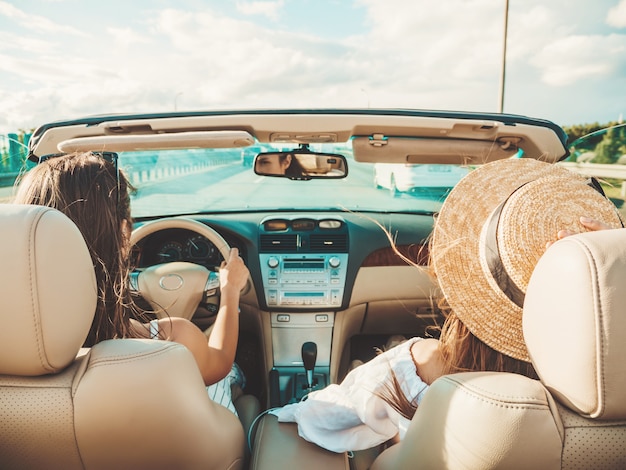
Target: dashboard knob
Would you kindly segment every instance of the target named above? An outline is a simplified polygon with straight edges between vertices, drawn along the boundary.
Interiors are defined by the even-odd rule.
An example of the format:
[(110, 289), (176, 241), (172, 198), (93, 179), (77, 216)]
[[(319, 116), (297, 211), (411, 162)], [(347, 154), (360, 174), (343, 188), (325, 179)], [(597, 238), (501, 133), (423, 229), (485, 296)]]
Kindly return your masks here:
[(341, 261), (338, 257), (334, 256), (328, 260), (328, 262), (331, 268), (336, 268), (340, 266)]
[(279, 260), (275, 257), (270, 257), (267, 262), (268, 266), (273, 269), (279, 266)]

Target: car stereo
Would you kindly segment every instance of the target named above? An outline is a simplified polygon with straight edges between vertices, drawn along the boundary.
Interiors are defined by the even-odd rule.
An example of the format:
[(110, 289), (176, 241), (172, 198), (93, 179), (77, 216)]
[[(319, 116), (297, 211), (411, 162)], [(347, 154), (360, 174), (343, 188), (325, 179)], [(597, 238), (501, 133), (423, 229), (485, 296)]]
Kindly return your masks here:
[(344, 253), (320, 254), (288, 254), (260, 254), (260, 260), (263, 284), (267, 307), (327, 308), (341, 306), (344, 292), (348, 255)]

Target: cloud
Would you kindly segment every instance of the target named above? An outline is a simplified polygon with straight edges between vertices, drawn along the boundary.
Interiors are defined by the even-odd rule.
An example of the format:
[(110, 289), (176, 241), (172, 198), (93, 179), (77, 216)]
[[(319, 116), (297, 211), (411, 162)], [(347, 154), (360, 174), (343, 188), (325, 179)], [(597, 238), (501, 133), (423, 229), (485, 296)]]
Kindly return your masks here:
[[(72, 70), (77, 70), (75, 90), (71, 91), (69, 82), (65, 98), (61, 93), (50, 99), (69, 112), (78, 108), (79, 102), (88, 103), (93, 112), (118, 112), (117, 106), (124, 106), (126, 110), (172, 110), (176, 100), (178, 109), (242, 108), (251, 107), (402, 107), (495, 110), (499, 61), (501, 57), (501, 8), (495, 8), (490, 0), (443, 2), (431, 5), (425, 12), (423, 2), (373, 1), (366, 2), (370, 26), (357, 35), (342, 39), (327, 39), (302, 33), (279, 30), (243, 19), (228, 17), (208, 8), (199, 11), (163, 10), (147, 20), (150, 27), (143, 40), (133, 49), (118, 49), (113, 57), (106, 49), (92, 48), (93, 55), (98, 57), (97, 68), (76, 58), (69, 64)], [(117, 27), (108, 29), (115, 37), (127, 36), (132, 43), (131, 29)], [(141, 47), (148, 40), (161, 48), (158, 53)], [(54, 64), (44, 59), (40, 65), (54, 75)], [(400, 11), (399, 15), (386, 15), (387, 7)], [(65, 80), (51, 77), (52, 83), (65, 86)], [(447, 23), (446, 34), (441, 34), (440, 22)], [(111, 73), (99, 76), (102, 69), (109, 69)], [(484, 95), (493, 96), (485, 106)], [(19, 73), (24, 73), (28, 67), (24, 63)], [(160, 101), (148, 101), (158, 96)]]
[(237, 11), (245, 15), (259, 15), (264, 16), (274, 21), (278, 21), (280, 17), (280, 11), (284, 5), (284, 0), (277, 0), (275, 1), (237, 1), (236, 4)]
[[(230, 102), (232, 106), (241, 106), (268, 92), (292, 90), (298, 92), (298, 83), (309, 82), (317, 87), (328, 86), (327, 77), (331, 72), (349, 69), (343, 61), (347, 47), (311, 36), (268, 29), (248, 21), (221, 16), (212, 10), (192, 13), (169, 9), (160, 13), (152, 24), (152, 28), (162, 41), (169, 44), (169, 49), (163, 52), (163, 62), (176, 64), (160, 72), (161, 79), (170, 82), (178, 82), (179, 89), (192, 88), (197, 105), (213, 106), (217, 104)], [(181, 103), (189, 101), (190, 94), (186, 93)], [(307, 96), (306, 101), (313, 100)]]
[(30, 31), (41, 33), (67, 34), (82, 37), (87, 35), (79, 30), (66, 25), (57, 24), (44, 17), (27, 13), (15, 7), (9, 3), (4, 1), (0, 1), (0, 15), (8, 18)]
[(80, 87), (82, 83), (97, 81), (99, 77), (111, 77), (114, 73), (98, 63), (82, 57), (73, 57), (59, 56), (55, 54), (45, 55), (38, 57), (6, 55), (0, 55), (0, 69), (21, 78), (25, 85), (32, 84), (36, 88), (46, 89), (50, 86), (73, 85)]
[(536, 56), (531, 59), (531, 63), (542, 70), (542, 78), (549, 86), (568, 86), (578, 81), (583, 80), (605, 78), (618, 74), (622, 74), (626, 66), (626, 35), (617, 35), (613, 34), (608, 36), (570, 36), (562, 38), (546, 45)]
[(19, 35), (5, 31), (0, 31), (0, 52), (6, 51), (8, 53), (18, 54), (23, 56), (32, 55), (37, 55), (50, 52), (54, 49), (51, 41), (45, 39), (32, 37), (33, 36)]
[(607, 24), (616, 28), (626, 28), (626, 0), (620, 0), (619, 4), (609, 10), (606, 19)]
[(150, 39), (144, 35), (138, 33), (134, 30), (129, 27), (122, 28), (120, 27), (110, 27), (105, 29), (113, 38), (117, 45), (124, 47), (128, 47), (135, 44), (150, 44)]
[[(182, 8), (157, 9), (153, 2), (144, 10), (133, 0), (124, 14), (101, 19), (100, 32), (80, 41), (63, 34), (48, 35), (44, 44), (38, 32), (24, 27), (19, 35), (0, 31), (0, 115), (3, 120), (30, 126), (63, 117), (97, 113), (173, 111), (175, 106), (180, 110), (297, 107), (400, 107), (496, 111), (503, 43), (503, 3), (490, 0), (357, 0), (366, 21), (361, 29), (352, 28), (353, 34), (324, 35), (287, 27), (292, 19), (283, 2), (238, 2), (238, 12), (227, 15), (208, 1), (200, 9)], [(507, 88), (517, 95), (506, 101), (515, 105), (505, 111), (551, 118), (558, 93), (571, 93), (571, 87), (593, 81), (623, 79), (626, 69), (624, 35), (581, 34), (577, 15), (589, 8), (578, 0), (528, 1), (522, 5), (512, 2), (509, 23)], [(0, 15), (10, 15), (14, 24), (26, 21), (23, 13), (0, 0)], [(576, 106), (581, 114), (599, 101), (589, 93), (587, 107)], [(606, 7), (598, 9), (598, 21), (604, 22), (608, 0), (601, 0)], [(281, 28), (266, 20), (274, 15), (281, 16)], [(524, 96), (542, 96), (542, 100), (516, 98), (522, 89)], [(307, 31), (318, 31), (313, 20)]]

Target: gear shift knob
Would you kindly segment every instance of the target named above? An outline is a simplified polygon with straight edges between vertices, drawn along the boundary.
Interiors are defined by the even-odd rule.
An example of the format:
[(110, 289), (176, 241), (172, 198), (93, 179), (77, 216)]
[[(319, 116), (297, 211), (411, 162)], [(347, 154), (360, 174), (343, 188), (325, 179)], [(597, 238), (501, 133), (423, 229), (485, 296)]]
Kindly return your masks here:
[(301, 353), (304, 366), (306, 372), (307, 380), (307, 388), (313, 388), (313, 372), (315, 365), (317, 354), (317, 347), (316, 343), (312, 342), (305, 342), (302, 346)]

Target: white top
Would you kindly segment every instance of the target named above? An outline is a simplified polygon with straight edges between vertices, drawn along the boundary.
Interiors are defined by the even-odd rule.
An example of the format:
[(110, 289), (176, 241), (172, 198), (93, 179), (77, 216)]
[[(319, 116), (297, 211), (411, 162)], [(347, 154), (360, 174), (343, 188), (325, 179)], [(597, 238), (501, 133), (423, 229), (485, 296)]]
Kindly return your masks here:
[(415, 405), (419, 404), (428, 387), (417, 374), (410, 350), (411, 346), (423, 338), (413, 338), (377, 356), (370, 361), (352, 370), (340, 384), (332, 384), (321, 390), (310, 393), (305, 401), (289, 405), (270, 411), (282, 422), (297, 422), (300, 437), (331, 451), (341, 452), (371, 448), (387, 441), (399, 433), (402, 440), (410, 423), (376, 394), (385, 392), (385, 387), (392, 385), (392, 369), (396, 375), (406, 397)]

